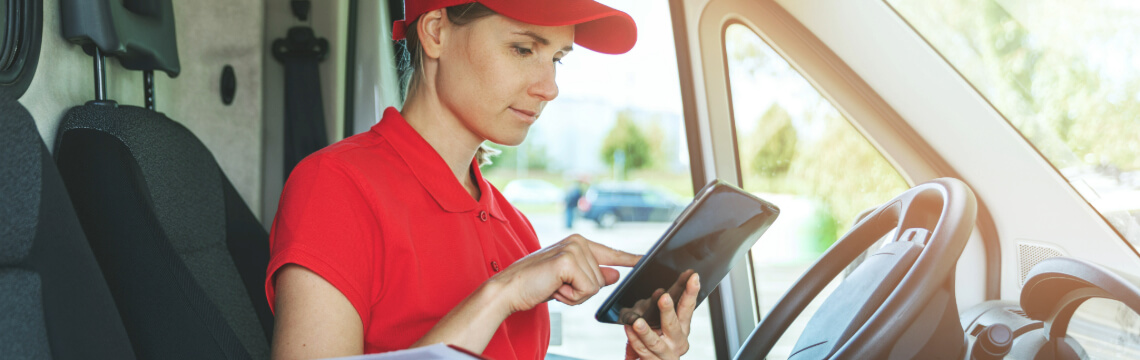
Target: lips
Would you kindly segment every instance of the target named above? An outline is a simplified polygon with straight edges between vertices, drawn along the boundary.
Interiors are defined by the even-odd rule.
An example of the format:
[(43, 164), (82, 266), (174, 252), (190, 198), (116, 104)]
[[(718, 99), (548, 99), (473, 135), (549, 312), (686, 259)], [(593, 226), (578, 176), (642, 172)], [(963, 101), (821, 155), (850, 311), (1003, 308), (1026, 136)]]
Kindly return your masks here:
[(533, 111), (519, 109), (512, 107), (509, 108), (522, 120), (529, 124), (535, 122), (537, 118), (537, 112)]
[(535, 117), (536, 113), (537, 112), (532, 111), (519, 109), (511, 107), (511, 109), (524, 115), (531, 117)]

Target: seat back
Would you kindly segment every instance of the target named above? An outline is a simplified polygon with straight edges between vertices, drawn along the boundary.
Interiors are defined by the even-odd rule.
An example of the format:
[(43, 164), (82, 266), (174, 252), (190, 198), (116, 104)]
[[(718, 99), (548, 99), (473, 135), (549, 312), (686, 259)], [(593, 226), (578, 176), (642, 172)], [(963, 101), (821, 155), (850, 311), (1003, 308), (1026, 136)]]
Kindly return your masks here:
[[(153, 109), (153, 71), (158, 70), (174, 76), (180, 72), (171, 0), (69, 0), (60, 2), (64, 36), (95, 56), (96, 100), (67, 111), (56, 136), (55, 158), (82, 226), (113, 295), (137, 356), (145, 359), (267, 358), (273, 322), (263, 288), (268, 258), (268, 236), (229, 182), (206, 147), (186, 128)], [(104, 98), (103, 54), (117, 57), (125, 68), (143, 71), (148, 109), (117, 104)]]
[(0, 230), (0, 353), (2, 358), (27, 359), (134, 359), (131, 345), (110, 292), (81, 229), (59, 174), (29, 112), (13, 97), (0, 95), (0, 164)]
[(272, 318), (263, 289), (264, 273), (268, 263), (268, 237), (203, 144), (183, 126), (152, 110), (102, 101), (70, 109), (60, 125), (55, 156), (82, 225), (118, 305), (137, 355), (141, 358), (268, 358), (268, 345), (272, 329)]
[(42, 29), (42, 1), (22, 1), (22, 31), (17, 32), (21, 46), (14, 48), (7, 66), (0, 68), (0, 358), (25, 359), (134, 359), (130, 343), (109, 290), (79, 225), (56, 167), (50, 156), (31, 115), (18, 101), (28, 88), (37, 67)]

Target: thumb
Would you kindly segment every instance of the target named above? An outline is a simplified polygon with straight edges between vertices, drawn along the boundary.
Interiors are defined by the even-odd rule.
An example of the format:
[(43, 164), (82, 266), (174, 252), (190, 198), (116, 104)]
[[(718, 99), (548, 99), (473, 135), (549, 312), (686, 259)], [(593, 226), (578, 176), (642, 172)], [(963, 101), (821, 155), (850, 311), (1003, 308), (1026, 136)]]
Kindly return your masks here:
[(617, 282), (620, 278), (619, 272), (615, 269), (607, 267), (600, 267), (600, 270), (604, 278), (606, 286), (611, 285)]

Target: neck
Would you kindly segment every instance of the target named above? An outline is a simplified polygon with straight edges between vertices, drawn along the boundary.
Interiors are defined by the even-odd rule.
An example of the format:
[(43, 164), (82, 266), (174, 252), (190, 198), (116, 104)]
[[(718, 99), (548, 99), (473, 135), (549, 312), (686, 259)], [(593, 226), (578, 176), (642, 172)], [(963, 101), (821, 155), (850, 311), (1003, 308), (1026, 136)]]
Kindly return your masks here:
[(477, 150), (484, 140), (470, 132), (460, 121), (457, 117), (439, 102), (438, 96), (434, 96), (434, 89), (430, 86), (430, 82), (424, 81), (418, 86), (416, 91), (409, 95), (401, 111), (402, 115), (409, 125), (419, 133), (444, 160), (458, 181), (478, 199), (478, 187), (474, 183), (471, 170), (472, 161)]

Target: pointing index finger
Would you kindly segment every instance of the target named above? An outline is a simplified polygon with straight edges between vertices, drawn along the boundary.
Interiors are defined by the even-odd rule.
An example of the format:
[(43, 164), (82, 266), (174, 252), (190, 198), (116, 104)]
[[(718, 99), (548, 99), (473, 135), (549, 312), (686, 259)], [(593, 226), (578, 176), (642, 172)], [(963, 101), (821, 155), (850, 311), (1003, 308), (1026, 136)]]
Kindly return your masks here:
[(637, 255), (614, 249), (609, 247), (592, 241), (588, 241), (589, 247), (592, 254), (593, 254), (599, 265), (633, 267), (642, 257), (642, 255)]

